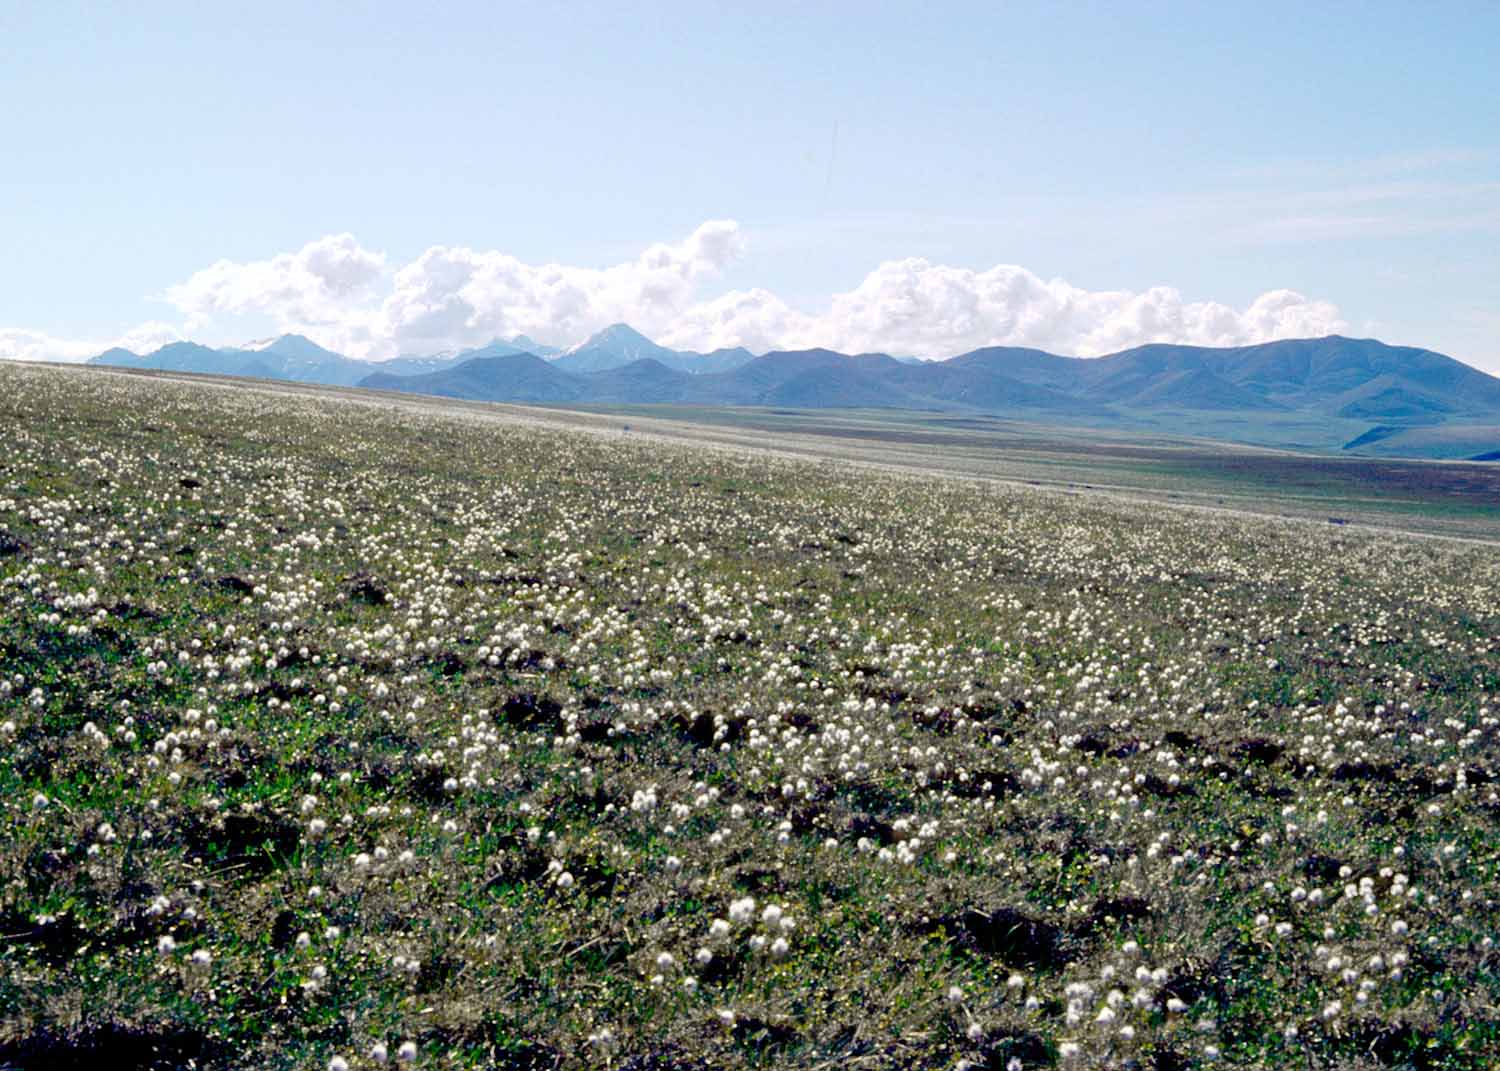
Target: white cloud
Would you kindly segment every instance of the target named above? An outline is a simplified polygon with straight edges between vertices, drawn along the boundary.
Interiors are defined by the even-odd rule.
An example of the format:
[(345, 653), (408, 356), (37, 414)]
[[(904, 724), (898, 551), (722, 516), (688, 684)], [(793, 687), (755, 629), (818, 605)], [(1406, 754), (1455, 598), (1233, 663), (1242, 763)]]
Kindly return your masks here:
[(1022, 267), (1002, 265), (980, 272), (911, 259), (882, 263), (853, 290), (835, 295), (823, 312), (811, 316), (796, 312), (767, 291), (733, 292), (687, 310), (669, 336), (673, 344), (688, 346), (823, 346), (847, 352), (880, 351), (940, 358), (990, 345), (1029, 346), (1069, 355), (1095, 356), (1151, 341), (1224, 346), (1333, 333), (1347, 327), (1335, 306), (1286, 290), (1267, 291), (1243, 311), (1217, 302), (1189, 302), (1174, 288), (1157, 287), (1142, 291), (1086, 291), (1059, 279), (1045, 280)]
[(81, 360), (90, 355), (89, 351), (80, 349), (82, 343), (54, 338), (42, 332), (19, 329), (0, 329), (0, 359), (29, 360)]
[(157, 321), (152, 321), (135, 326), (108, 345), (124, 348), (138, 354), (148, 353), (171, 342), (184, 340), (186, 336), (175, 326)]
[(553, 345), (572, 342), (614, 322), (626, 321), (649, 335), (669, 332), (694, 295), (701, 281), (719, 272), (740, 253), (739, 227), (734, 221), (708, 221), (680, 243), (652, 245), (635, 260), (599, 270), (553, 264), (532, 266), (506, 254), (451, 247), (433, 247), (395, 274), (394, 290), (381, 306), (381, 317), (386, 334), (397, 350), (417, 350), (483, 343), (493, 338), (526, 334)]
[(755, 352), (814, 345), (814, 319), (792, 308), (776, 295), (762, 288), (746, 291), (731, 291), (717, 298), (696, 304), (684, 310), (659, 338), (661, 343), (670, 347), (707, 351), (715, 349), (742, 346)]
[(0, 328), (0, 359), (81, 362), (112, 347), (122, 347), (137, 353), (148, 352), (168, 343), (182, 339), (182, 335), (174, 326), (158, 322), (148, 322), (131, 329), (113, 340), (62, 339), (38, 331)]
[[(755, 351), (823, 346), (848, 352), (880, 351), (940, 358), (988, 345), (1030, 346), (1065, 354), (1093, 356), (1152, 341), (1222, 346), (1325, 334), (1347, 328), (1336, 306), (1287, 290), (1270, 290), (1242, 309), (1211, 301), (1189, 301), (1175, 288), (1091, 291), (1008, 264), (977, 271), (914, 258), (881, 263), (851, 290), (835, 294), (819, 310), (798, 310), (768, 289), (705, 293), (709, 282), (740, 255), (743, 234), (734, 220), (707, 221), (680, 242), (653, 244), (634, 259), (604, 268), (527, 263), (502, 252), (436, 245), (397, 267), (347, 234), (331, 235), (270, 259), (240, 263), (221, 259), (163, 295), (185, 317), (182, 326), (144, 324), (116, 342), (139, 352), (177, 337), (234, 338), (230, 328), (247, 320), (305, 334), (330, 348), (363, 358), (461, 348), (523, 333), (551, 344), (570, 344), (613, 322), (625, 321), (667, 345), (703, 350), (740, 345)], [(85, 357), (106, 347), (95, 342), (64, 341), (25, 331), (2, 331), (0, 356)]]
[(190, 325), (207, 325), (223, 314), (238, 315), (263, 312), (282, 324), (336, 324), (372, 292), (385, 267), (385, 255), (366, 250), (348, 233), (325, 237), (309, 243), (296, 253), (280, 254), (268, 260), (240, 263), (222, 260), (193, 274), (186, 282), (167, 289), (165, 299), (187, 316)]

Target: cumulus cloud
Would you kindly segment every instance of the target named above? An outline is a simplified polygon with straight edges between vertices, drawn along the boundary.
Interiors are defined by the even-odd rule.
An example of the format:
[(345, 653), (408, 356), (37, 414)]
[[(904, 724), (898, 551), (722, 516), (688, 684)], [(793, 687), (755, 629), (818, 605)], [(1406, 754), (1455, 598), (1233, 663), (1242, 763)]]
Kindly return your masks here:
[(944, 357), (991, 345), (1029, 346), (1069, 355), (1094, 356), (1153, 341), (1222, 346), (1332, 333), (1347, 327), (1336, 306), (1285, 289), (1266, 292), (1243, 310), (1215, 302), (1190, 302), (1170, 286), (1140, 291), (1087, 291), (1059, 279), (1046, 280), (1021, 267), (1004, 265), (978, 272), (913, 258), (880, 264), (853, 290), (834, 295), (826, 309), (812, 316), (798, 312), (766, 291), (732, 292), (687, 310), (669, 337), (679, 345), (823, 346), (847, 352), (882, 351), (928, 357)]
[(698, 303), (683, 311), (658, 340), (670, 347), (704, 351), (741, 346), (754, 352), (791, 348), (803, 348), (817, 344), (814, 318), (792, 308), (774, 293), (759, 287), (748, 291), (731, 291), (715, 299)]
[(115, 339), (61, 339), (39, 331), (0, 328), (0, 359), (48, 361), (81, 362), (110, 348), (121, 347), (137, 353), (147, 352), (184, 337), (175, 326), (158, 322), (149, 322), (136, 326)]
[[(935, 359), (990, 345), (1030, 346), (1070, 355), (1095, 356), (1151, 341), (1221, 346), (1327, 334), (1348, 328), (1336, 306), (1289, 290), (1269, 290), (1242, 309), (1214, 301), (1190, 301), (1174, 287), (1091, 291), (1008, 264), (979, 271), (913, 258), (882, 262), (852, 289), (833, 294), (821, 308), (800, 310), (763, 287), (713, 294), (710, 283), (743, 251), (742, 229), (733, 220), (710, 220), (678, 242), (653, 244), (633, 259), (607, 267), (527, 263), (504, 252), (436, 245), (400, 266), (347, 234), (329, 235), (294, 251), (251, 262), (218, 261), (163, 294), (184, 318), (181, 326), (145, 324), (115, 342), (139, 352), (179, 336), (225, 335), (233, 322), (248, 319), (304, 334), (340, 353), (375, 358), (462, 348), (523, 334), (554, 345), (567, 345), (620, 320), (671, 346), (702, 350), (741, 345), (753, 351), (821, 346), (848, 352), (880, 351)], [(31, 331), (0, 332), (0, 356), (84, 357), (105, 347), (93, 342), (64, 342)]]
[(484, 343), (493, 338), (526, 334), (553, 345), (575, 341), (613, 322), (627, 321), (648, 334), (670, 332), (704, 279), (718, 273), (740, 253), (739, 227), (734, 221), (708, 221), (678, 244), (656, 243), (632, 261), (599, 270), (554, 264), (534, 266), (502, 253), (451, 247), (433, 247), (395, 274), (393, 291), (380, 308), (386, 335), (402, 350)]
[(224, 259), (193, 274), (186, 282), (166, 289), (165, 299), (187, 316), (190, 325), (208, 324), (223, 314), (265, 313), (282, 324), (336, 323), (358, 305), (381, 276), (385, 266), (385, 255), (364, 249), (351, 234), (331, 235), (307, 244), (296, 253), (281, 254), (267, 260), (239, 263)]

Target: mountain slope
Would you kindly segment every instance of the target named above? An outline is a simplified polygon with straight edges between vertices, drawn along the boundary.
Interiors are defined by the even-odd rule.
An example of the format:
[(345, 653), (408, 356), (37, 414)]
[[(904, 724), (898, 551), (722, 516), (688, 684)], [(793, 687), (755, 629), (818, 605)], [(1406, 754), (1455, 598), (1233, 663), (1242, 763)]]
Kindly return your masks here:
[(250, 349), (218, 351), (222, 361), (233, 361), (236, 356), (247, 358), (269, 369), (269, 378), (285, 379), (289, 381), (351, 386), (369, 372), (367, 364), (335, 353), (300, 335), (286, 334)]
[(529, 353), (543, 357), (553, 357), (563, 352), (557, 347), (538, 342), (525, 334), (519, 334), (508, 340), (509, 344), (514, 347), (516, 351)]
[(577, 374), (601, 372), (623, 367), (643, 359), (653, 360), (670, 369), (691, 374), (710, 374), (728, 371), (753, 359), (753, 354), (742, 348), (719, 349), (707, 354), (673, 350), (659, 345), (626, 324), (618, 323), (602, 330), (556, 357), (553, 363), (564, 371)]
[(676, 352), (658, 345), (626, 324), (618, 323), (601, 330), (558, 356), (553, 362), (557, 368), (569, 373), (586, 373), (599, 372), (627, 365), (642, 359), (653, 359), (664, 364), (676, 356)]
[[(496, 339), (486, 345), (454, 353), (428, 356), (403, 356), (387, 361), (375, 363), (373, 367), (382, 373), (397, 375), (420, 375), (443, 371), (457, 366), (465, 361), (478, 358), (510, 356), (534, 351)], [(372, 366), (370, 362), (363, 362), (364, 366), (359, 379), (371, 374)]]
[(654, 358), (644, 358), (624, 366), (582, 377), (588, 401), (596, 403), (635, 404), (665, 404), (687, 400), (692, 392), (694, 376), (668, 367)]
[(586, 400), (587, 387), (580, 379), (531, 354), (515, 354), (505, 356), (475, 358), (443, 371), (414, 376), (402, 376), (381, 372), (366, 376), (359, 384), (363, 387), (426, 394), (470, 400), (540, 403), (556, 403)]

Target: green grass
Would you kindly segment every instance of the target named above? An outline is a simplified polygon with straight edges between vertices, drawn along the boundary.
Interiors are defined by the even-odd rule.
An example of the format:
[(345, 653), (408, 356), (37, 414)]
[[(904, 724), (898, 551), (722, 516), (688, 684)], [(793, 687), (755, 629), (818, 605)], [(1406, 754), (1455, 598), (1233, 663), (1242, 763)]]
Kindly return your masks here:
[[(0, 425), (13, 430), (0, 487), (0, 1065), (255, 1068), (375, 1067), (372, 1046), (414, 1044), (419, 1067), (1341, 1067), (1490, 1068), (1500, 1058), (1494, 933), (1500, 917), (1500, 550), (973, 480), (980, 470), (1140, 473), (1205, 494), (1214, 458), (1114, 439), (1098, 463), (1024, 429), (1005, 445), (969, 436), (915, 444), (918, 464), (966, 479), (886, 470), (896, 426), (840, 416), (876, 446), (784, 425), (795, 459), (665, 441), (667, 423), (622, 435), (610, 419), (515, 412), (69, 370), (0, 366)], [(1415, 489), (1409, 508), (1433, 523), (1410, 469), (1296, 469), (1308, 509), (1344, 509), (1355, 483)], [(1280, 487), (1267, 455), (1244, 454), (1243, 488)], [(1472, 494), (1454, 523), (1473, 535), (1488, 523)], [(863, 467), (831, 463), (846, 446)]]

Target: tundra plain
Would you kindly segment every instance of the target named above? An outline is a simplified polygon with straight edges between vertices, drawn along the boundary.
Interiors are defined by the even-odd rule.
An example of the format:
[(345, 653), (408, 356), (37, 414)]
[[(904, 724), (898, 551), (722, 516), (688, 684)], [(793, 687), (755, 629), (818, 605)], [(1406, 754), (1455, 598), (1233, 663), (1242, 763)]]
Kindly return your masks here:
[(1496, 933), (1500, 912), (1500, 547), (1495, 546), (1494, 466), (1357, 461), (1119, 438), (1049, 439), (1030, 426), (965, 427), (913, 415), (525, 410), (321, 389), (13, 364), (0, 381), (0, 1065), (235, 1068), (734, 1067), (1488, 1068), (1500, 1058)]

